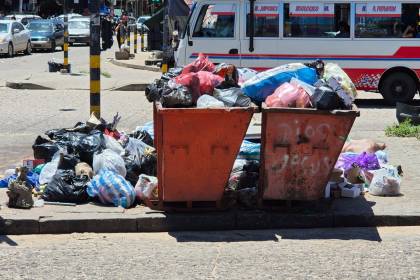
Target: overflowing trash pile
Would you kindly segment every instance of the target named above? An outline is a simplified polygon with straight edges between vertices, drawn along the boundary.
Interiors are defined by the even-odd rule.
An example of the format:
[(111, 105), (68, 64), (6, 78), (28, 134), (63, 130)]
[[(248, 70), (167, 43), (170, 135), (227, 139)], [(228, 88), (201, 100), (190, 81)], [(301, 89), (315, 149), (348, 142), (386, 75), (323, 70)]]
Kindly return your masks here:
[(147, 198), (151, 199), (157, 196), (157, 182), (156, 173), (157, 159), (156, 152), (153, 146), (153, 131), (151, 123), (141, 127), (137, 127), (133, 133), (126, 134), (117, 130), (117, 125), (121, 118), (117, 114), (111, 123), (97, 119), (94, 115), (85, 123), (80, 122), (71, 128), (53, 129), (45, 132), (46, 137), (38, 136), (33, 145), (34, 159), (24, 161), (22, 167), (6, 171), (6, 177), (0, 181), (0, 187), (8, 187), (9, 207), (28, 208), (34, 206), (32, 194), (38, 197), (38, 206), (51, 203), (69, 205), (94, 201), (104, 204), (128, 208)]
[(254, 76), (256, 72), (249, 69), (243, 71), (238, 69), (234, 65), (224, 64), (214, 65), (208, 58), (201, 54), (196, 60), (183, 68), (172, 68), (159, 79), (155, 81), (145, 89), (146, 98), (151, 102), (161, 101), (163, 107), (172, 108), (181, 108), (196, 107), (200, 108), (223, 107), (247, 107), (252, 105), (251, 98), (245, 95), (241, 89), (239, 84), (244, 82)]
[(394, 166), (389, 164), (385, 143), (379, 143), (369, 139), (363, 139), (361, 140), (351, 140), (346, 142), (336, 163), (335, 168), (326, 189), (325, 196), (337, 198), (340, 197), (349, 197), (354, 198), (366, 192), (376, 196), (393, 196), (400, 195), (400, 186), (403, 174), (401, 166)]
[(200, 108), (223, 107), (247, 107), (254, 103), (258, 105), (264, 102), (270, 107), (313, 108), (324, 110), (345, 109), (351, 109), (357, 93), (356, 89), (348, 76), (338, 65), (330, 63), (326, 64), (321, 61), (307, 64), (295, 63), (287, 64), (261, 72), (246, 68), (237, 68), (233, 65), (223, 63), (216, 66), (201, 53), (196, 60), (183, 68), (173, 68), (149, 85), (145, 92), (147, 99), (151, 102), (160, 101), (165, 108), (179, 108), (196, 107)]

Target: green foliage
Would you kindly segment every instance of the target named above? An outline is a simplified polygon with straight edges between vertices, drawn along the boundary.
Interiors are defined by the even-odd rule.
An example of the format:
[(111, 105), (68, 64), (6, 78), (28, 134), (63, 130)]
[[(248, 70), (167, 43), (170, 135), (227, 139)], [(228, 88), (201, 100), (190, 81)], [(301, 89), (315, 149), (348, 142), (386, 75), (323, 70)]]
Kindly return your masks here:
[(399, 124), (394, 124), (390, 126), (386, 127), (385, 132), (386, 136), (405, 137), (415, 137), (419, 139), (420, 139), (420, 126), (417, 126), (412, 124), (410, 119), (406, 119), (405, 121)]

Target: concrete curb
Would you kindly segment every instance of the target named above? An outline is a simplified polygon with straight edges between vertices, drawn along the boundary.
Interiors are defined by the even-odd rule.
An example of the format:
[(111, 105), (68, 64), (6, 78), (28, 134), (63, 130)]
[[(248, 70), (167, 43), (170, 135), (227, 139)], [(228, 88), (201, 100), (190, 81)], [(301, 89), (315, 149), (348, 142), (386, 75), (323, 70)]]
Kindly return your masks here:
[(110, 89), (113, 91), (144, 91), (146, 88), (150, 83), (140, 83), (138, 84), (129, 84), (122, 86), (117, 87)]
[(19, 89), (38, 90), (54, 90), (54, 88), (43, 86), (38, 84), (23, 82), (12, 82), (6, 81), (6, 87), (8, 87), (14, 89)]
[(159, 72), (161, 71), (160, 68), (152, 66), (140, 65), (131, 64), (120, 61), (114, 59), (110, 59), (110, 62), (115, 65), (117, 66), (129, 68), (141, 70), (151, 71), (155, 72)]
[[(45, 86), (38, 84), (33, 83), (17, 82), (6, 82), (6, 87), (14, 89), (29, 90), (61, 90), (54, 88)], [(146, 88), (150, 83), (134, 83), (132, 84), (128, 84), (120, 86), (104, 88), (101, 90), (108, 91), (144, 91)], [(89, 90), (89, 88), (68, 88), (66, 89), (62, 89), (65, 90)]]
[(227, 212), (205, 213), (165, 213), (155, 212), (137, 215), (123, 214), (100, 214), (96, 213), (68, 215), (64, 218), (50, 217), (5, 218), (0, 216), (0, 234), (49, 234), (81, 232), (107, 233), (114, 232), (156, 232), (202, 230), (225, 230), (258, 229), (304, 228), (351, 227), (403, 226), (420, 226), (420, 216), (404, 215), (375, 215), (371, 213), (359, 214), (343, 214), (330, 212), (310, 214), (283, 213), (259, 211), (229, 211)]

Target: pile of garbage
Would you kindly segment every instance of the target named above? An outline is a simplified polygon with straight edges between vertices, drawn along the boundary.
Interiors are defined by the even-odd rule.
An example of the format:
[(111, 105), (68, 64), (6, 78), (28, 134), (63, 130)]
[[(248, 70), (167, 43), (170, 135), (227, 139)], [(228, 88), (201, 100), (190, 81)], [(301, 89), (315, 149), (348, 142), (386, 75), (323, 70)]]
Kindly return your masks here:
[(163, 107), (172, 108), (181, 108), (196, 107), (200, 108), (223, 107), (246, 107), (265, 102), (268, 107), (313, 108), (322, 110), (351, 109), (357, 93), (354, 85), (344, 71), (336, 64), (319, 61), (307, 64), (297, 63), (287, 64), (261, 72), (257, 72), (248, 68), (238, 68), (233, 65), (223, 63), (216, 66), (201, 53), (196, 60), (183, 68), (172, 68), (160, 78), (147, 87), (145, 92), (147, 99), (151, 102), (161, 101)]
[(32, 195), (39, 197), (37, 204), (58, 204), (71, 205), (93, 201), (128, 208), (145, 199), (157, 198), (157, 180), (156, 176), (157, 156), (153, 144), (153, 131), (151, 123), (138, 127), (130, 134), (126, 134), (117, 130), (117, 126), (121, 118), (117, 113), (112, 122), (108, 123), (102, 119), (97, 119), (93, 114), (87, 122), (80, 122), (71, 128), (53, 129), (45, 132), (46, 137), (38, 136), (33, 145), (34, 159), (24, 161), (22, 167), (6, 171), (6, 177), (0, 181), (0, 187), (8, 187), (9, 207), (29, 208), (35, 205)]
[(363, 139), (359, 140), (351, 140), (346, 142), (338, 159), (334, 170), (325, 192), (325, 197), (348, 197), (355, 198), (366, 192), (372, 195), (379, 196), (395, 196), (400, 195), (400, 187), (403, 173), (400, 166), (394, 166), (389, 164), (386, 149), (386, 144), (369, 139)]

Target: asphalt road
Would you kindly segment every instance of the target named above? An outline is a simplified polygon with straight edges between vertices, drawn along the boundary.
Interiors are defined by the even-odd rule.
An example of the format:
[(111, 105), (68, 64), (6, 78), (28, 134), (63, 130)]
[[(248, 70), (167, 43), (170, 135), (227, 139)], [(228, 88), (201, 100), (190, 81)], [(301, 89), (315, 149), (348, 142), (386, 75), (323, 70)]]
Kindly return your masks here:
[(12, 236), (0, 236), (0, 279), (199, 279), (420, 279), (420, 227), (396, 228), (360, 228), (246, 231), (115, 234), (91, 234)]

